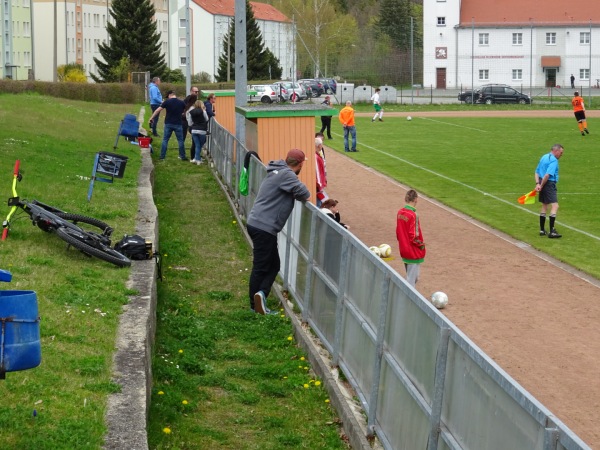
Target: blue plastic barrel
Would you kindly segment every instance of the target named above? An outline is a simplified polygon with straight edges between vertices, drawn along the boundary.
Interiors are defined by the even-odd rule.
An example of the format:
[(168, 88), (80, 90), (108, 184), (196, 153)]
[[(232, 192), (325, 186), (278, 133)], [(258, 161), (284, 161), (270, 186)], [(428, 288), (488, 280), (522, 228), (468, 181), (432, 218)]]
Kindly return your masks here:
[(41, 352), (40, 333), (37, 297), (35, 291), (25, 291), (7, 290), (0, 292), (0, 324), (1, 328), (0, 339), (0, 378), (5, 378), (5, 373), (29, 369), (36, 367), (41, 363)]

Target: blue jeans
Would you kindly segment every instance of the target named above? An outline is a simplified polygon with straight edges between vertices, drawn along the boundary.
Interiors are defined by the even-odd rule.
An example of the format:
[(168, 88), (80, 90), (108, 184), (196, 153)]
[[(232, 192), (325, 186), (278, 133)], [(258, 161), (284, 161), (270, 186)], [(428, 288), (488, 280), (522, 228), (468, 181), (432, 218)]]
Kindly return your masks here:
[(350, 151), (349, 146), (349, 142), (348, 135), (350, 134), (352, 138), (352, 146), (351, 151), (355, 151), (356, 149), (356, 127), (354, 126), (347, 126), (345, 127), (344, 128), (344, 144), (345, 150), (346, 152)]
[(185, 156), (185, 151), (183, 137), (182, 124), (174, 125), (165, 123), (164, 127), (164, 131), (162, 145), (161, 150), (160, 159), (165, 159), (167, 150), (168, 142), (170, 138), (172, 133), (174, 132), (178, 142), (179, 150), (179, 157), (183, 159), (187, 156)]
[(195, 154), (194, 158), (198, 161), (202, 160), (201, 159), (201, 151), (203, 147), (206, 142), (207, 137), (205, 134), (201, 134), (191, 133), (192, 139), (194, 143), (195, 147)]
[[(157, 134), (157, 124), (160, 116), (160, 112), (155, 118), (153, 123), (152, 126), (152, 134), (155, 135)], [(151, 110), (153, 114), (154, 112), (159, 106), (160, 108), (160, 104), (155, 104), (157, 105), (151, 105)]]

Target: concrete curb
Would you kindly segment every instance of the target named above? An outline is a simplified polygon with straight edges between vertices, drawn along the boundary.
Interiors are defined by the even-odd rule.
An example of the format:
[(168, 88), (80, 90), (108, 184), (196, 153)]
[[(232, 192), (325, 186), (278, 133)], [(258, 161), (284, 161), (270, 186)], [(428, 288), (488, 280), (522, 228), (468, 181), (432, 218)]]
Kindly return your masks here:
[[(130, 297), (128, 304), (124, 306), (117, 333), (116, 350), (113, 363), (113, 381), (120, 386), (120, 392), (109, 396), (105, 420), (108, 428), (104, 449), (148, 450), (147, 423), (150, 404), (152, 381), (151, 363), (156, 324), (157, 288), (156, 284), (157, 268), (154, 259), (146, 261), (132, 261), (131, 273), (128, 282), (128, 288), (137, 291), (136, 295)], [(138, 191), (139, 207), (136, 219), (136, 233), (153, 241), (155, 251), (158, 247), (158, 213), (153, 199), (154, 167), (149, 151), (142, 150), (142, 165), (138, 178)]]

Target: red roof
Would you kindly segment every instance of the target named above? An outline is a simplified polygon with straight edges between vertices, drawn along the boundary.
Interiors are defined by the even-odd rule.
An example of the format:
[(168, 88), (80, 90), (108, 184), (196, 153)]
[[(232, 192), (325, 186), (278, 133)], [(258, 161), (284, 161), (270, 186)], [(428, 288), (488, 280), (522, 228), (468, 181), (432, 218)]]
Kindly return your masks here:
[(596, 0), (581, 2), (570, 0), (545, 0), (541, 2), (533, 0), (462, 0), (460, 8), (460, 26), (469, 27), (473, 20), (476, 27), (481, 24), (494, 25), (529, 24), (530, 20), (534, 25), (544, 25), (548, 24), (566, 26), (573, 25), (582, 26), (591, 24), (600, 25), (600, 1)]
[[(213, 15), (231, 16), (232, 18), (235, 14), (235, 0), (193, 0), (194, 3), (206, 11)], [(250, 2), (256, 20), (261, 20), (279, 22), (290, 22), (290, 20), (281, 12), (271, 5), (255, 2)]]

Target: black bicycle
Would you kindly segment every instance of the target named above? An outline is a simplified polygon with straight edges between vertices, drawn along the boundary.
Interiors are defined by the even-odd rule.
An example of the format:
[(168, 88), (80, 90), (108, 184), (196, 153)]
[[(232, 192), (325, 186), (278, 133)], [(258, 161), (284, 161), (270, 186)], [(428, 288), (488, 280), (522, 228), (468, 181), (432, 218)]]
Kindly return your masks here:
[[(16, 190), (16, 184), (21, 181), (22, 177), (20, 170), (20, 161), (17, 160), (14, 168), (12, 190), (13, 197), (9, 198), (8, 205), (11, 209), (3, 223), (2, 241), (6, 240), (14, 213), (19, 209), (31, 219), (33, 225), (37, 226), (45, 232), (54, 233), (68, 244), (67, 249), (72, 246), (88, 256), (92, 256), (121, 267), (127, 267), (131, 265), (131, 260), (112, 248), (110, 239), (113, 229), (107, 224), (97, 219), (76, 214), (72, 214), (35, 200), (29, 201), (25, 199), (20, 199)], [(82, 227), (88, 225), (93, 228), (89, 230)]]

